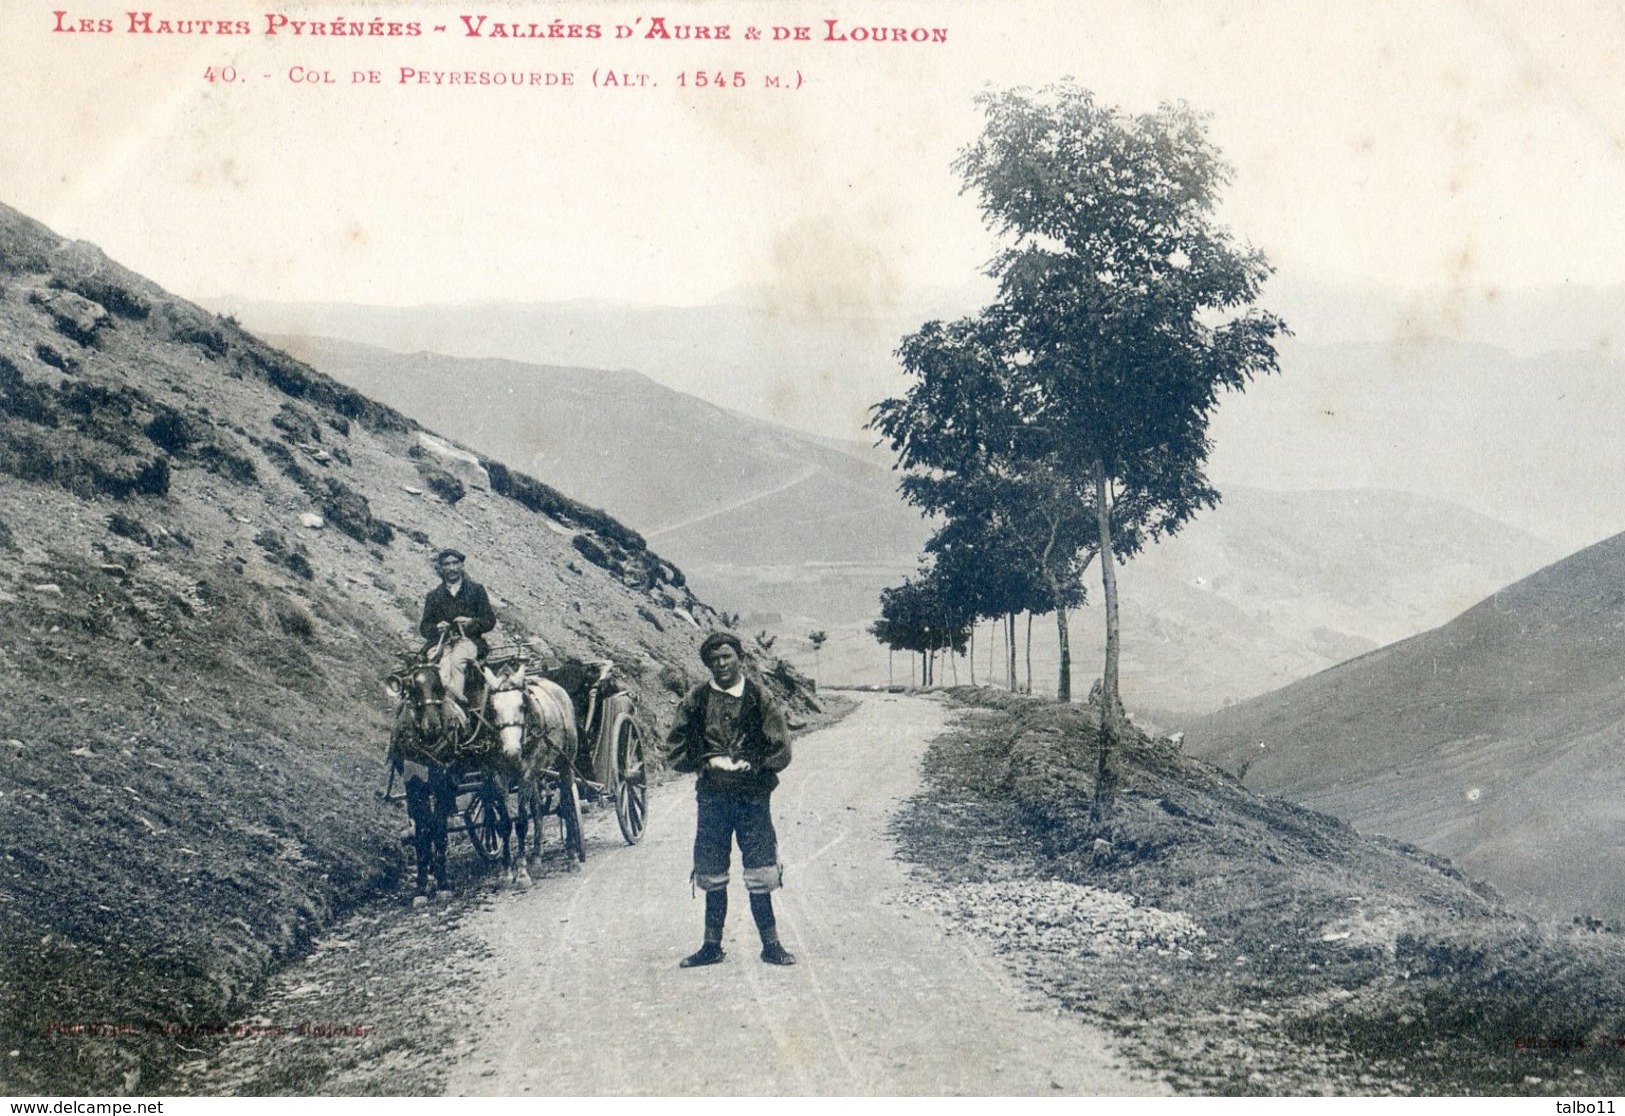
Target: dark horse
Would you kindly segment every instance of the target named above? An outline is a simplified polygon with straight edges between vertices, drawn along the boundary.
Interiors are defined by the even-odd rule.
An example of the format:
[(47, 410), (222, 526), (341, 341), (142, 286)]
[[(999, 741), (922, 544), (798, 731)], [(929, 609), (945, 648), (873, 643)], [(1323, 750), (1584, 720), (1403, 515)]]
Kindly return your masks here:
[[(458, 768), (450, 761), (461, 745), (471, 741), (473, 733), (467, 716), (446, 693), (435, 662), (423, 658), (390, 677), (389, 688), (399, 699), (400, 707), (391, 741), (390, 760), (403, 777), (407, 812), (413, 824), (413, 841), (416, 857), (416, 890), (418, 897), (432, 897), (437, 889), (447, 889), (447, 818), (455, 813), (458, 788)], [(434, 885), (427, 880), (432, 870)]]

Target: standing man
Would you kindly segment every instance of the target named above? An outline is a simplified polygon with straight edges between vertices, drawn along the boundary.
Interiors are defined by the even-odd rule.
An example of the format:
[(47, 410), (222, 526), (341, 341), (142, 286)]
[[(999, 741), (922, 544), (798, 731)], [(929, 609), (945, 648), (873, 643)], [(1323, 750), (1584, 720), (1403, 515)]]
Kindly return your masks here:
[(744, 674), (741, 641), (729, 632), (714, 632), (703, 641), (699, 652), (713, 679), (691, 691), (680, 705), (668, 739), (672, 769), (682, 773), (698, 772), (696, 791), (698, 810), (692, 879), (706, 894), (703, 946), (679, 963), (684, 968), (716, 964), (726, 957), (721, 945), (726, 915), (732, 844), (737, 837), (750, 907), (762, 941), (761, 960), (774, 965), (793, 965), (796, 959), (780, 943), (770, 893), (783, 884), (769, 799), (791, 757), (788, 729), (781, 708), (760, 684)]
[(419, 632), (425, 640), (442, 642), (438, 666), (445, 690), (465, 705), (465, 670), (469, 664), (484, 656), (488, 649), (483, 637), (496, 626), (496, 617), (485, 588), (464, 576), (465, 555), (454, 548), (445, 548), (436, 556), (436, 568), (442, 584), (430, 591), (425, 600)]

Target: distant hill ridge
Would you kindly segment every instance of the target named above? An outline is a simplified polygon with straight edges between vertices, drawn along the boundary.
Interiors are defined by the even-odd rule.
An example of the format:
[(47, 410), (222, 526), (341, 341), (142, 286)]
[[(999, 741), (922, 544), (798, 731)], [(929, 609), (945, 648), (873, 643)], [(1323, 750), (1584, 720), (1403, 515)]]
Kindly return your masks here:
[[(780, 612), (787, 643), (816, 626), (832, 634), (817, 661), (827, 680), (870, 682), (887, 677), (886, 655), (862, 629), (875, 614), (879, 590), (912, 573), (930, 526), (899, 499), (889, 454), (872, 446), (819, 438), (716, 406), (629, 372), (391, 351), (355, 343), (302, 335), (274, 339), (343, 381), (515, 462), (634, 523), (687, 571), (708, 597), (731, 609)], [(1132, 704), (1171, 716), (1201, 711), (1275, 687), (1383, 642), (1437, 624), (1484, 594), (1553, 558), (1555, 548), (1519, 530), (1452, 504), (1411, 493), (1359, 490), (1280, 492), (1226, 484), (1224, 503), (1125, 568), (1125, 684)], [(1035, 640), (1034, 669), (1040, 685), (1053, 685), (1053, 624), (1043, 622)], [(1089, 656), (1098, 623), (1092, 609), (1073, 617), (1080, 655)]]
[(1244, 776), (1248, 785), (1286, 796), (1442, 853), (1512, 897), (1553, 910), (1612, 918), (1625, 911), (1625, 874), (1605, 851), (1615, 846), (1625, 807), (1625, 537), (1621, 534), (1586, 548), (1497, 592), (1444, 625), (1220, 712), (1190, 727), (1190, 748)]

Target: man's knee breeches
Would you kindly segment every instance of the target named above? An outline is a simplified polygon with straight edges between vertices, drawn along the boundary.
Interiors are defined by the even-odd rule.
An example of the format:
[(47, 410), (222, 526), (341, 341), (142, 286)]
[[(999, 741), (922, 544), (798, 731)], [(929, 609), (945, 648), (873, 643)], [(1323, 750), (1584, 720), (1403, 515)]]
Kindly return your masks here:
[(769, 798), (732, 798), (724, 796), (700, 795), (698, 799), (698, 817), (694, 850), (693, 882), (705, 891), (726, 889), (730, 877), (732, 846), (737, 838), (747, 891), (766, 894), (782, 885), (782, 869), (778, 857), (776, 835), (771, 818)]
[(478, 659), (478, 647), (469, 639), (456, 639), (442, 653), (439, 665), (441, 679), (446, 691), (461, 699), (465, 696), (465, 673), (467, 666)]

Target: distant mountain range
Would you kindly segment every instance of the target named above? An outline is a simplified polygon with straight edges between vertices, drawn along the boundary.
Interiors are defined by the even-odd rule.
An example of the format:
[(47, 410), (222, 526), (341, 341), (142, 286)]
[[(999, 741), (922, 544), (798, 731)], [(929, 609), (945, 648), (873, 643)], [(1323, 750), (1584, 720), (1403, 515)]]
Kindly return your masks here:
[[(781, 648), (830, 681), (871, 681), (886, 677), (886, 655), (862, 630), (876, 610), (879, 590), (912, 573), (929, 528), (898, 496), (886, 453), (866, 445), (818, 438), (706, 403), (635, 373), (395, 352), (302, 335), (275, 341), (338, 379), (500, 456), (631, 523), (686, 572), (702, 595), (786, 640)], [(1556, 557), (1555, 547), (1499, 522), (1444, 502), (1388, 491), (1270, 492), (1231, 484), (1221, 505), (1124, 568), (1124, 689), (1131, 703), (1162, 718), (1197, 713), (1280, 686), (1375, 646), (1442, 622), (1479, 597)], [(1081, 692), (1098, 669), (1099, 615), (1085, 608), (1072, 619)], [(1033, 673), (1039, 689), (1054, 688), (1054, 622), (1046, 617), (1035, 625)], [(795, 642), (816, 626), (831, 635), (817, 656)], [(978, 645), (978, 679), (986, 681), (990, 639), (985, 624)]]
[[(1193, 521), (1180, 535), (1152, 548), (1119, 571), (1123, 600), (1125, 699), (1165, 713), (1203, 711), (1281, 686), (1357, 654), (1443, 622), (1474, 601), (1556, 557), (1553, 545), (1462, 507), (1405, 493), (1372, 489), (1277, 492), (1227, 485), (1222, 504)], [(1079, 618), (1093, 627), (1102, 623), (1091, 608)]]
[(1380, 488), (1408, 492), (1460, 505), (1551, 540), (1569, 552), (1624, 530), (1625, 455), (1617, 450), (1625, 423), (1625, 362), (1596, 352), (1564, 351), (1521, 357), (1483, 344), (1403, 339), (1392, 342), (1317, 345), (1289, 339), (1281, 348), (1282, 374), (1253, 383), (1245, 394), (1223, 400), (1212, 423), (1212, 471), (1221, 486), (1240, 483), (1285, 488)]
[(1465, 285), (1447, 290), (1408, 290), (1361, 280), (1331, 279), (1284, 271), (1270, 279), (1262, 302), (1285, 317), (1302, 341), (1319, 345), (1351, 342), (1383, 345), (1456, 343), (1493, 346), (1521, 358), (1551, 352), (1581, 351), (1612, 359), (1625, 355), (1625, 288), (1567, 284), (1529, 288), (1511, 288)]
[[(1214, 419), (1212, 475), (1220, 485), (1286, 490), (1379, 488), (1457, 504), (1574, 550), (1625, 529), (1617, 495), (1625, 489), (1625, 457), (1613, 449), (1625, 424), (1625, 369), (1615, 337), (1625, 338), (1625, 292), (1612, 289), (1410, 293), (1282, 275), (1268, 285), (1263, 303), (1282, 312), (1296, 333), (1281, 345), (1281, 375), (1257, 381), (1243, 394), (1224, 397)], [(277, 337), (334, 337), (406, 353), (422, 351), (467, 358), (504, 358), (538, 365), (637, 370), (661, 385), (781, 426), (849, 441), (860, 440), (870, 405), (907, 388), (894, 356), (900, 339), (930, 317), (955, 317), (981, 305), (986, 291), (968, 286), (880, 309), (841, 307), (817, 311), (761, 291), (738, 292), (727, 301), (686, 308), (586, 301), (529, 305), (503, 303), (401, 307), (221, 302), (252, 330)]]
[(1625, 534), (1596, 544), (1497, 592), (1444, 625), (1211, 716), (1190, 726), (1187, 748), (1244, 776), (1246, 784), (1345, 817), (1362, 829), (1381, 832), (1428, 847), (1547, 914), (1617, 917), (1625, 907), (1625, 877), (1615, 855), (1625, 804)]
[(639, 370), (660, 384), (726, 408), (811, 433), (852, 440), (863, 427), (871, 404), (901, 389), (902, 380), (892, 355), (904, 335), (920, 326), (930, 307), (870, 315), (850, 311), (814, 316), (768, 299), (688, 307), (666, 307), (591, 301), (538, 304), (433, 305), (404, 308), (319, 304), (218, 303), (217, 308), (237, 315), (250, 328), (267, 335), (341, 338), (398, 352), (428, 352), (460, 357), (512, 359), (539, 365)]

